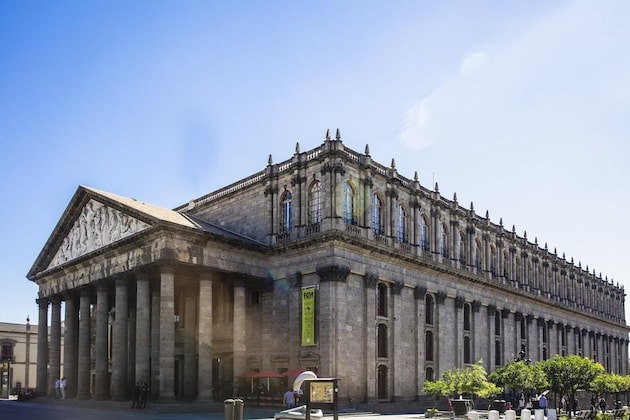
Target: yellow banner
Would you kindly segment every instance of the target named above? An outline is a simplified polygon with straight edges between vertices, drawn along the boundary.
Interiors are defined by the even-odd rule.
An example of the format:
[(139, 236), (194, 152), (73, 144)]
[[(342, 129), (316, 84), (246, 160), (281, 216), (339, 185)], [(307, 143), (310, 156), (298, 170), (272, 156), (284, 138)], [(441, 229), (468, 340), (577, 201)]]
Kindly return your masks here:
[(312, 346), (316, 345), (315, 338), (315, 286), (302, 287), (302, 335), (301, 346)]

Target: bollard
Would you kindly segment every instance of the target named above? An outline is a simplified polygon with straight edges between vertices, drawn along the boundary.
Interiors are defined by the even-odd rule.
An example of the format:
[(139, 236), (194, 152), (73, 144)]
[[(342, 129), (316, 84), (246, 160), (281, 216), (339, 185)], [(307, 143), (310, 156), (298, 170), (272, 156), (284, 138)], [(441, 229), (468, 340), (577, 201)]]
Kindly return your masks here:
[(544, 409), (538, 409), (534, 410), (534, 419), (537, 420), (544, 420), (545, 416), (544, 415)]
[(242, 399), (235, 399), (234, 402), (234, 415), (233, 420), (243, 420), (244, 403)]
[(515, 411), (510, 409), (505, 411), (504, 418), (506, 420), (516, 420), (516, 413)]
[(547, 420), (557, 420), (556, 409), (548, 409), (547, 412)]
[(531, 420), (531, 411), (528, 409), (522, 409), (521, 412), (521, 420)]
[(470, 411), (467, 416), (468, 420), (479, 420), (479, 413), (475, 411)]
[(490, 410), (488, 414), (488, 420), (499, 420), (499, 411), (495, 410)]
[(224, 402), (224, 420), (234, 420), (234, 409), (235, 401), (232, 399), (226, 399)]

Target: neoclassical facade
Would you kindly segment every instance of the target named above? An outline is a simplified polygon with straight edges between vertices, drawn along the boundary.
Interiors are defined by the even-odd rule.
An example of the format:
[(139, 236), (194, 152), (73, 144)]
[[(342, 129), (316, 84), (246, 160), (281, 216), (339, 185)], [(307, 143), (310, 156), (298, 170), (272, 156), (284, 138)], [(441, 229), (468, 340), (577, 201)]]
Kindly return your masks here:
[(50, 392), (63, 362), (63, 375), (68, 378), (70, 397), (126, 400), (132, 383), (147, 380), (154, 398), (211, 400), (219, 389), (225, 395), (247, 392), (247, 381), (238, 377), (251, 371), (282, 371), (308, 367), (323, 376), (340, 378), (340, 398), (348, 402), (402, 401), (419, 399), (424, 380), (439, 377), (444, 370), (482, 361), (489, 372), (523, 353), (535, 362), (559, 354), (581, 354), (602, 363), (608, 372), (628, 373), (628, 329), (624, 316), (625, 289), (567, 258), (484, 216), (440, 195), (437, 185), (429, 189), (397, 173), (394, 162), (388, 167), (373, 161), (367, 148), (362, 154), (345, 147), (338, 132), (334, 139), (328, 133), (321, 146), (302, 153), (298, 144), (292, 158), (275, 165), (271, 158), (263, 171), (171, 210), (83, 186), (79, 187), (27, 276), (39, 285), (39, 311), (37, 383), (41, 391)]

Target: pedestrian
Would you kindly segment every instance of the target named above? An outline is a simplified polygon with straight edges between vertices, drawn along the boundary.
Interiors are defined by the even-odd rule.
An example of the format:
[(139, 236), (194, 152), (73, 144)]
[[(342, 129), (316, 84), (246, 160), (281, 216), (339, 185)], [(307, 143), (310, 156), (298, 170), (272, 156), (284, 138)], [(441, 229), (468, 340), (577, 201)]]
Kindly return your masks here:
[(61, 398), (63, 399), (67, 398), (66, 397), (67, 381), (65, 377), (66, 376), (62, 377), (60, 384)]
[(606, 401), (602, 396), (599, 401), (599, 408), (602, 413), (604, 413), (606, 410), (607, 409), (607, 405)]
[(131, 408), (140, 408), (140, 399), (141, 385), (140, 381), (137, 381), (133, 389), (133, 393), (132, 395), (133, 397), (132, 404)]
[(146, 408), (147, 404), (148, 397), (149, 391), (149, 387), (147, 383), (143, 381), (143, 383), (140, 390), (140, 397), (139, 408)]
[(287, 409), (293, 408), (295, 399), (294, 398), (294, 394), (292, 390), (288, 389), (284, 394), (284, 402), (286, 406)]
[(544, 414), (546, 417), (547, 413), (547, 404), (548, 402), (546, 397), (545, 394), (542, 394), (539, 398), (539, 408), (544, 410)]
[(60, 398), (60, 386), (61, 382), (59, 378), (57, 378), (54, 383), (55, 391), (56, 398)]
[(519, 410), (519, 415), (525, 407), (526, 401), (524, 393), (521, 393), (518, 404)]

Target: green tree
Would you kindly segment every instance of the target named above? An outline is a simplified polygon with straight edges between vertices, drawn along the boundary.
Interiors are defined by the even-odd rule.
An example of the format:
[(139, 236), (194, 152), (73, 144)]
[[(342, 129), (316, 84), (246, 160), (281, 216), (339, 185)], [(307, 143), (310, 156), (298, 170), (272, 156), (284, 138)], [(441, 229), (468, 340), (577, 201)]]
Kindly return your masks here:
[[(540, 362), (550, 385), (551, 390), (558, 394), (567, 396), (569, 401), (573, 401), (577, 390), (582, 389), (588, 390), (597, 376), (605, 372), (602, 365), (587, 358), (576, 355), (561, 356), (557, 355), (552, 359)], [(571, 418), (571, 411), (569, 411), (569, 418)]]
[(549, 387), (548, 381), (540, 363), (529, 363), (519, 360), (507, 364), (497, 369), (489, 375), (489, 380), (499, 386), (504, 386), (513, 391), (522, 391), (528, 396), (537, 390), (542, 390)]
[(460, 368), (453, 368), (444, 372), (441, 380), (431, 382), (431, 381), (425, 382), (423, 390), (425, 394), (443, 396), (468, 394), (481, 396), (484, 397), (495, 394), (501, 391), (496, 385), (488, 381), (486, 371), (480, 360), (476, 364)]

